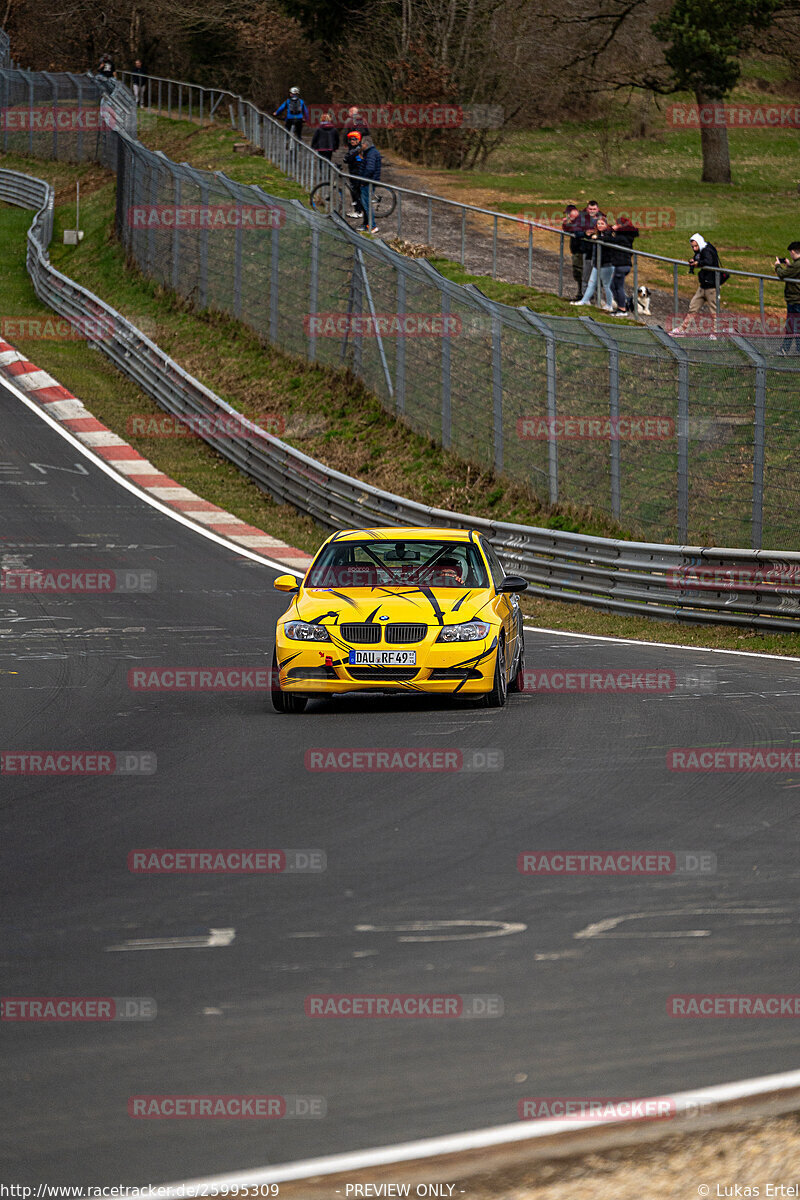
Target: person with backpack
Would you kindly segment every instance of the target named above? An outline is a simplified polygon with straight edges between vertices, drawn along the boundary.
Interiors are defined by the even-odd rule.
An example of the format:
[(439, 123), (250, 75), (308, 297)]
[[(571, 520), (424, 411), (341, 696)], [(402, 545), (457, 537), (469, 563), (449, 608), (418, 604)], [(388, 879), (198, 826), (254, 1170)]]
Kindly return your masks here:
[(110, 54), (106, 53), (101, 58), (97, 73), (108, 79), (114, 78), (114, 64)]
[(286, 131), (300, 139), (302, 135), (303, 124), (308, 121), (309, 117), (308, 111), (297, 87), (291, 87), (287, 98), (272, 115), (279, 119), (283, 113)]
[[(378, 233), (378, 227), (372, 221), (372, 186), (380, 180), (382, 162), (381, 155), (370, 138), (363, 138), (359, 130), (351, 130), (347, 135), (348, 149), (344, 160), (355, 183), (351, 186), (357, 210), (361, 213), (363, 222), (362, 232)], [(356, 199), (355, 186), (360, 190)]]
[(694, 275), (694, 269), (698, 269), (697, 289), (690, 302), (687, 316), (678, 328), (673, 331), (673, 336), (685, 335), (695, 316), (706, 306), (716, 317), (716, 299), (717, 277), (721, 286), (730, 276), (725, 272), (713, 269), (720, 267), (719, 255), (715, 247), (697, 232), (689, 240), (694, 254), (688, 264), (690, 273)]
[(333, 114), (329, 112), (323, 112), (320, 124), (313, 134), (311, 148), (330, 162), (334, 153), (339, 149), (340, 140), (338, 131), (333, 121)]

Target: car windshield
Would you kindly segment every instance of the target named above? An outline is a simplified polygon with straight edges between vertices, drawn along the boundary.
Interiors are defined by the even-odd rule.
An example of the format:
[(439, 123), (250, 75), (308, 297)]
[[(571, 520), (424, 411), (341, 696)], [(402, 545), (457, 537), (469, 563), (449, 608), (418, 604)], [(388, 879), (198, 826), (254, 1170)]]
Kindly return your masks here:
[(408, 586), (447, 588), (482, 588), (488, 586), (486, 567), (477, 546), (469, 542), (451, 542), (439, 540), (383, 540), (333, 541), (323, 548), (310, 570), (305, 586), (320, 588), (343, 587)]

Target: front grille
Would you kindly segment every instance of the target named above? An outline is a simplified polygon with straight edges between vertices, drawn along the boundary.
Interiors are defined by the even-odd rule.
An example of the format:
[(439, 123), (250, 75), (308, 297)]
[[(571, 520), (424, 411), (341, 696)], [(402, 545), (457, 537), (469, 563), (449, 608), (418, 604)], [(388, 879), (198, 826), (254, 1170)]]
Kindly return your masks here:
[(479, 670), (472, 668), (465, 668), (436, 668), (431, 670), (429, 676), (430, 680), (459, 680), (481, 678), (483, 677)]
[(340, 632), (343, 639), (349, 643), (358, 644), (373, 644), (381, 641), (381, 626), (371, 623), (347, 623), (340, 625)]
[(423, 624), (409, 624), (393, 623), (386, 626), (386, 642), (393, 644), (406, 644), (420, 642), (427, 636), (427, 626)]
[(378, 666), (374, 667), (364, 666), (360, 667), (348, 666), (347, 670), (349, 675), (355, 680), (376, 681), (408, 681), (414, 678), (418, 673), (418, 668), (414, 667), (409, 668), (403, 667), (388, 667)]
[(290, 668), (287, 673), (287, 680), (336, 680), (338, 677), (334, 668), (328, 665), (321, 665), (319, 666)]

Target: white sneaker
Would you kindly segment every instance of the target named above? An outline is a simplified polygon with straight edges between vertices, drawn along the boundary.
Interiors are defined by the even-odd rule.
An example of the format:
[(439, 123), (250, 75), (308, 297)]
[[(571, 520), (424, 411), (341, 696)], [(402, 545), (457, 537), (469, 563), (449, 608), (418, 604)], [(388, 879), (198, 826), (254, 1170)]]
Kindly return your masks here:
[(352, 209), (346, 213), (347, 217), (352, 218), (360, 217), (362, 215), (359, 210)]
[(570, 302), (571, 306), (589, 306), (589, 302), (583, 300), (574, 301)]

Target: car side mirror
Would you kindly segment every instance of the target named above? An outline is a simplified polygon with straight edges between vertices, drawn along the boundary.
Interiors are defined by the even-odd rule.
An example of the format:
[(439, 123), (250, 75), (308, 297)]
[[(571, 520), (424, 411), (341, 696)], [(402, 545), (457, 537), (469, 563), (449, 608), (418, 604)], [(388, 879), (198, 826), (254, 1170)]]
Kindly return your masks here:
[(519, 576), (507, 575), (497, 587), (496, 590), (498, 594), (505, 593), (517, 593), (524, 592), (528, 586), (528, 581)]
[(276, 578), (273, 585), (276, 590), (287, 593), (293, 593), (299, 591), (299, 581), (294, 575), (286, 574)]

